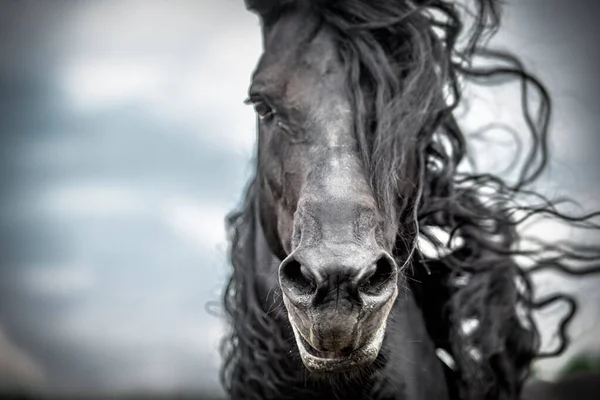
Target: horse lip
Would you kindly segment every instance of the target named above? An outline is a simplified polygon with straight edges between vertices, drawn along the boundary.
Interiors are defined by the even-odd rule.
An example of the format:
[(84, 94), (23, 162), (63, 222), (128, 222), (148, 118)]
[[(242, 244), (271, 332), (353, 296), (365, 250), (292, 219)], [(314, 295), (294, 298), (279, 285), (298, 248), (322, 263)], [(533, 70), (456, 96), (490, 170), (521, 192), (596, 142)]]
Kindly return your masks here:
[(381, 347), (383, 341), (385, 329), (385, 323), (375, 332), (363, 346), (346, 355), (335, 357), (322, 357), (312, 354), (306, 347), (307, 345), (312, 347), (308, 341), (303, 336), (292, 320), (291, 324), (296, 340), (301, 358), (306, 368), (313, 372), (325, 373), (338, 372), (355, 368), (373, 362), (377, 356)]

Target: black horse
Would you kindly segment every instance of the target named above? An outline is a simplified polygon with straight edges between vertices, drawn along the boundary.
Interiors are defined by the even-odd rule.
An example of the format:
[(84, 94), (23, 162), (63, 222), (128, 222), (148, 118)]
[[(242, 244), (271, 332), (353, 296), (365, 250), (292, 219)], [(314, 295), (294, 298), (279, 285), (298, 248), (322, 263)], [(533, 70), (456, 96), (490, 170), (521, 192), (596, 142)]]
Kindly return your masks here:
[[(552, 203), (529, 189), (545, 168), (550, 100), (543, 85), (509, 53), (494, 52), (482, 44), (499, 25), (499, 10), (495, 0), (475, 0), (470, 29), (465, 29), (460, 5), (444, 0), (247, 0), (247, 6), (261, 17), (264, 51), (254, 75), (247, 102), (254, 106), (258, 117), (258, 153), (256, 174), (248, 188), (242, 209), (229, 215), (233, 272), (223, 301), (233, 329), (223, 343), (222, 382), (233, 399), (335, 398), (404, 399), (518, 399), (533, 359), (539, 356), (539, 335), (531, 317), (532, 310), (564, 296), (534, 303), (529, 275), (516, 261), (516, 256), (533, 257), (533, 269), (559, 268), (569, 272), (568, 260), (598, 258), (587, 249), (561, 244), (538, 246), (535, 252), (522, 251), (517, 226), (534, 215), (547, 215), (572, 223), (585, 224), (591, 216), (573, 217), (561, 214)], [(491, 174), (461, 172), (459, 166), (468, 156), (466, 136), (452, 114), (461, 100), (463, 80), (493, 84), (512, 79), (522, 82), (523, 109), (533, 143), (514, 183)], [(532, 91), (539, 100), (538, 115), (532, 115), (528, 103)], [(417, 245), (427, 241), (439, 254), (427, 254)], [(450, 237), (446, 242), (438, 240), (441, 230)], [(541, 199), (536, 205), (518, 200)]]

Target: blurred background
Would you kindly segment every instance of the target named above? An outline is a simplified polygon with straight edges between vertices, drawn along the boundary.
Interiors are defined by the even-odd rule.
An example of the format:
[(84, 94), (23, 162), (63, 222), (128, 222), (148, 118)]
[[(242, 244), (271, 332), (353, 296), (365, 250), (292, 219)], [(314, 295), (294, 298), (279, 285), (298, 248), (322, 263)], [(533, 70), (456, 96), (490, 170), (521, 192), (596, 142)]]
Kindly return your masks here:
[[(242, 104), (261, 48), (259, 20), (244, 9), (243, 0), (0, 1), (0, 390), (60, 395), (140, 393), (220, 395), (218, 342), (225, 329), (222, 319), (206, 312), (206, 302), (217, 300), (228, 275), (224, 215), (238, 204), (251, 171), (256, 130), (253, 109)], [(554, 99), (555, 110), (551, 136), (553, 161), (539, 188), (550, 197), (567, 194), (577, 198), (586, 210), (600, 205), (597, 150), (600, 146), (599, 81), (598, 14), (589, 1), (531, 0), (524, 2), (506, 1), (504, 25), (494, 41), (500, 47), (512, 49), (546, 82)], [(553, 380), (567, 369), (587, 365), (578, 355), (600, 353), (600, 279), (576, 280), (544, 273), (537, 280), (542, 295), (557, 288), (576, 295), (581, 303), (580, 313), (570, 329), (574, 345), (563, 356), (536, 364), (536, 375)], [(474, 128), (495, 119), (520, 125), (519, 100), (515, 87), (501, 90), (472, 90), (471, 113), (463, 119), (466, 126)], [(558, 305), (540, 313), (545, 348), (556, 346), (555, 324), (565, 311)], [(475, 147), (475, 157), (491, 168), (509, 159), (513, 148)], [(532, 227), (540, 235), (550, 239), (571, 238), (576, 234), (556, 224)]]

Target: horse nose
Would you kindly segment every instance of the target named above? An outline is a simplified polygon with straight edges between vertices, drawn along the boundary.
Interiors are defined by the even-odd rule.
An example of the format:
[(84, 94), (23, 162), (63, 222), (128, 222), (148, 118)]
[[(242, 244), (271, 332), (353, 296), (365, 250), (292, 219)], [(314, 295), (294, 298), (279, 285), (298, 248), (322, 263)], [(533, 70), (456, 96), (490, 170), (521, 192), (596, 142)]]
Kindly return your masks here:
[(313, 265), (302, 261), (293, 254), (287, 257), (281, 264), (279, 270), (280, 285), (287, 298), (296, 306), (302, 307), (314, 306), (327, 303), (339, 297), (340, 291), (362, 305), (368, 302), (375, 307), (379, 302), (382, 306), (394, 293), (397, 280), (397, 267), (391, 256), (383, 251), (375, 261), (356, 266), (341, 260), (337, 262), (331, 260), (325, 264)]
[(281, 287), (289, 299), (294, 303), (298, 303), (302, 300), (306, 301), (308, 298), (313, 296), (323, 279), (317, 275), (314, 271), (301, 264), (292, 254), (282, 261), (279, 270), (279, 278)]

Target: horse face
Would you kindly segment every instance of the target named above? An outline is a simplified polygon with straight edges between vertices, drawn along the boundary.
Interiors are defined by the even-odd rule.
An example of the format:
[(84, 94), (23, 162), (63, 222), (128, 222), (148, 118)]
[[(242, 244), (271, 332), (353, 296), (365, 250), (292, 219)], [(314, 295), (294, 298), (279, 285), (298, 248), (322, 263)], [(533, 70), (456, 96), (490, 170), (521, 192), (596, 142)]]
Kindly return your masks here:
[(263, 21), (264, 53), (255, 72), (250, 90), (250, 100), (254, 105), (259, 118), (258, 175), (261, 223), (271, 249), (282, 258), (278, 273), (283, 299), (304, 365), (313, 372), (335, 372), (357, 368), (370, 364), (376, 357), (382, 344), (387, 317), (397, 295), (397, 267), (389, 253), (393, 238), (385, 237), (386, 228), (368, 181), (368, 172), (362, 162), (353, 124), (352, 99), (346, 84), (347, 72), (339, 57), (332, 33), (318, 23), (300, 3), (281, 12), (276, 21)]

